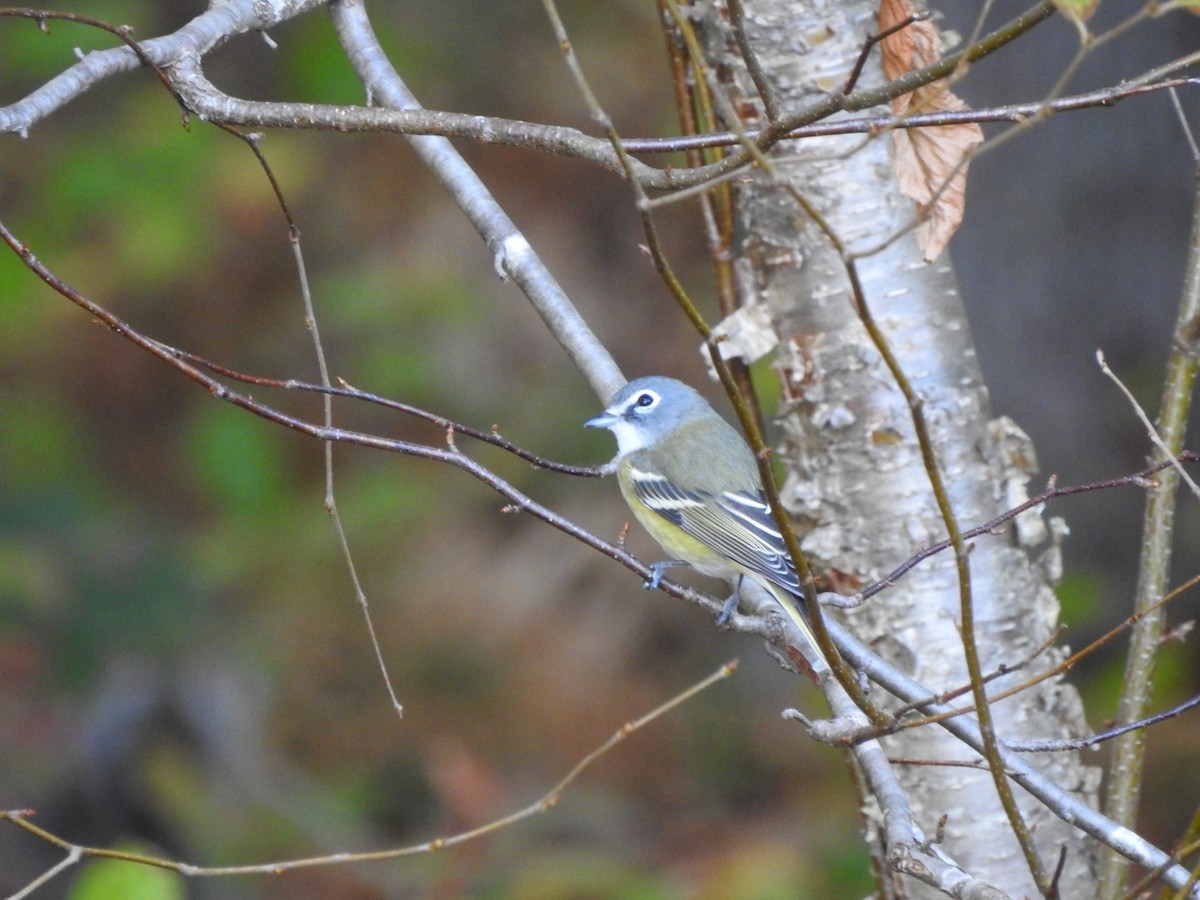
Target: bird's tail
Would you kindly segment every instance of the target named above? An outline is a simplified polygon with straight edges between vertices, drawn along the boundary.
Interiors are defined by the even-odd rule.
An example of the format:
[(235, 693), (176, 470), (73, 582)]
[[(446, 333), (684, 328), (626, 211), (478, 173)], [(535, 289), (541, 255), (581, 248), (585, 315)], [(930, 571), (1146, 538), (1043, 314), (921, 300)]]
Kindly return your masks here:
[(778, 604), (803, 637), (805, 646), (795, 647), (811, 667), (814, 674), (819, 677), (829, 671), (829, 665), (821, 651), (806, 616), (804, 598), (797, 596), (780, 586), (765, 580), (754, 579), (760, 584), (768, 589)]

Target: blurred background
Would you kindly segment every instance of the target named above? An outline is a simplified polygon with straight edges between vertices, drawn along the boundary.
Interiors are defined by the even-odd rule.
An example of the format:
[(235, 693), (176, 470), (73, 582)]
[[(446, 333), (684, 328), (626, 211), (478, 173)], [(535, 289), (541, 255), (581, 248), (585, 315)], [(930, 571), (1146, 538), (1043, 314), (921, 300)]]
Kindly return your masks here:
[[(405, 718), (393, 714), (324, 504), (321, 446), (222, 403), (80, 313), (3, 252), (0, 282), (0, 808), (36, 808), (37, 823), (70, 839), (220, 865), (395, 846), (466, 830), (535, 800), (612, 731), (738, 656), (740, 672), (606, 754), (551, 812), (456, 850), (399, 861), (248, 878), (181, 881), (130, 865), (91, 863), (41, 889), (36, 897), (188, 896), (206, 898), (472, 896), (820, 897), (861, 895), (871, 889), (843, 758), (779, 719), (784, 706), (821, 710), (818, 696), (763, 654), (760, 641), (716, 630), (705, 613), (640, 587), (635, 576), (528, 517), (502, 513), (503, 500), (479, 482), (436, 464), (348, 447), (335, 450), (338, 501)], [(1141, 426), (1093, 361), (1097, 347), (1153, 413), (1183, 275), (1196, 166), (1166, 93), (1057, 117), (972, 163), (966, 222), (951, 246), (997, 414), (1009, 414), (1034, 437), (1044, 472), (1069, 485), (1141, 469), (1149, 448)], [(175, 104), (148, 72), (105, 82), (21, 137), (0, 136), (0, 217), (60, 276), (155, 338), (248, 373), (318, 380), (284, 221), (258, 165), (244, 145), (198, 121), (182, 129)], [(612, 456), (611, 437), (579, 427), (600, 405), (515, 288), (498, 282), (488, 252), (399, 137), (270, 132), (262, 144), (298, 221), (331, 373), (365, 388), (504, 435), (550, 459), (595, 464)], [(630, 376), (658, 371), (703, 384), (696, 338), (653, 273), (626, 188), (584, 164), (501, 148), (460, 146)], [(538, 4), (424, 2), (372, 6), (383, 44), (424, 106), (591, 129)], [(578, 53), (610, 115), (626, 137), (675, 134), (676, 120), (653, 3), (623, 0), (564, 8)], [(1071, 524), (1062, 594), (1068, 643), (1077, 647), (1129, 614), (1143, 497), (1128, 489), (1076, 498), (1051, 509)], [(363, 95), (321, 13), (271, 32), (276, 50), (254, 35), (233, 40), (205, 62), (211, 80), (237, 97), (359, 103)], [(1074, 26), (1054, 19), (970, 72), (956, 90), (975, 106), (1038, 99), (1054, 85), (1079, 46)], [(12, 103), (109, 37), (75, 25), (0, 19), (0, 105)], [(1164, 845), (1186, 824), (1197, 789), (1194, 718), (1153, 731), (1143, 830)], [(460, 445), (535, 498), (603, 536), (615, 539), (627, 516), (614, 484), (541, 472), (466, 441)], [(1200, 20), (1178, 15), (1143, 22), (1087, 59), (1067, 91), (1108, 85), (1200, 48)], [(713, 310), (710, 276), (694, 206), (682, 204), (662, 216), (670, 251), (690, 290)], [(175, 30), (204, 5), (128, 0), (74, 7), (152, 36)], [(60, 856), (11, 827), (0, 829), (0, 891), (12, 893)], [(1111, 717), (1123, 643), (1089, 660), (1076, 674), (1094, 726)], [(388, 436), (439, 443), (439, 430), (382, 410), (339, 405), (337, 422)], [(1167, 649), (1158, 682), (1162, 706), (1196, 691), (1196, 652), (1179, 643)], [(1193, 502), (1179, 520), (1178, 578), (1197, 571), (1200, 521)], [(255, 390), (255, 397), (316, 421), (319, 400)], [(969, 34), (980, 3), (958, 3), (942, 25)], [(1117, 2), (1097, 14), (1100, 32), (1138, 7)], [(657, 553), (636, 530), (629, 546), (649, 560)], [(1194, 616), (1194, 596), (1173, 607), (1174, 623)], [(1022, 7), (996, 3), (989, 28)], [(1180, 96), (1193, 127), (1200, 124), (1200, 103)]]

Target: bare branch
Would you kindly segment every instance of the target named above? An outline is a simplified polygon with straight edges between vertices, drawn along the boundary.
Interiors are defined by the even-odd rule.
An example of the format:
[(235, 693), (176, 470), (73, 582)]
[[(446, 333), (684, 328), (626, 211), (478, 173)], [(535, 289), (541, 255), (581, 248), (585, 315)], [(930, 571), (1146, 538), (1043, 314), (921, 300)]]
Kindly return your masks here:
[(1187, 711), (1200, 705), (1200, 696), (1195, 696), (1167, 710), (1139, 720), (1110, 728), (1085, 738), (1069, 739), (1052, 739), (1036, 741), (1017, 741), (1009, 742), (1009, 748), (1019, 752), (1051, 752), (1080, 749), (1093, 746), (1115, 738), (1132, 731), (1145, 729), (1162, 721), (1177, 717)]
[[(1189, 883), (1190, 874), (1169, 855), (1130, 830), (1115, 823), (1039, 772), (1000, 741), (997, 748), (1004, 770), (1016, 783), (1043, 802), (1052, 812), (1132, 861), (1150, 868), (1163, 867), (1163, 879), (1176, 889)], [(955, 711), (930, 700), (929, 695), (917, 681), (896, 670), (877, 666), (871, 652), (837, 622), (831, 621), (828, 626), (845, 658), (868, 677), (892, 693), (929, 715), (950, 714), (940, 725), (979, 753), (983, 753), (983, 742), (975, 718), (955, 715)], [(1200, 899), (1200, 888), (1191, 888), (1187, 896)]]
[[(497, 270), (512, 278), (528, 297), (550, 331), (589, 380), (601, 401), (606, 403), (625, 381), (619, 368), (518, 229), (446, 138), (411, 136), (408, 141), (466, 213), (495, 256)], [(361, 0), (339, 0), (331, 4), (331, 13), (342, 44), (371, 96), (393, 108), (420, 109), (418, 102), (400, 78), (378, 44)]]
[(449, 429), (458, 435), (463, 435), (506, 451), (536, 467), (563, 474), (587, 477), (603, 477), (612, 473), (608, 465), (594, 466), (575, 466), (546, 459), (504, 438), (494, 426), (491, 430), (477, 429), (419, 407), (356, 388), (339, 378), (340, 386), (315, 384), (293, 379), (278, 379), (239, 372), (187, 351), (156, 342), (161, 349), (173, 357), (203, 368), (219, 376), (244, 383), (267, 388), (322, 394), (356, 400), (400, 412), (429, 422), (444, 430)]
[[(229, 0), (212, 6), (173, 34), (140, 42), (141, 55), (128, 46), (92, 52), (17, 103), (0, 109), (0, 133), (11, 132), (27, 135), (32, 126), (107, 78), (139, 68), (142, 64), (141, 54), (160, 67), (165, 67), (186, 55), (200, 56), (219, 46), (234, 36), (254, 30), (266, 29), (324, 6), (328, 0)], [(39, 19), (54, 18), (54, 12), (27, 9), (0, 9), (0, 15)]]
[[(969, 539), (986, 534), (993, 533), (1025, 511), (1035, 508), (1051, 500), (1078, 494), (1124, 486), (1143, 489), (1148, 486), (1150, 477), (1179, 462), (1200, 462), (1200, 454), (1190, 451), (1181, 451), (1174, 459), (1153, 465), (1136, 473), (1112, 479), (1061, 488), (1053, 487), (984, 523), (969, 529), (963, 533), (964, 538)], [(943, 540), (927, 547), (914, 555), (874, 584), (860, 591), (861, 596), (865, 599), (891, 586), (908, 571), (924, 560), (953, 546), (949, 540)]]
[(473, 829), (418, 844), (376, 851), (342, 852), (328, 855), (245, 865), (223, 866), (199, 866), (167, 858), (128, 851), (74, 844), (34, 824), (30, 819), (31, 810), (0, 810), (0, 822), (8, 822), (47, 843), (66, 851), (67, 856), (8, 900), (24, 897), (85, 858), (111, 859), (173, 871), (188, 877), (223, 877), (248, 874), (273, 875), (300, 869), (355, 863), (384, 861), (428, 853), (469, 842), (536, 815), (548, 812), (558, 804), (564, 793), (587, 768), (635, 732), (733, 674), (739, 665), (735, 659), (713, 673), (642, 716), (621, 726), (607, 739), (587, 754), (541, 798), (509, 814)]
[[(488, 144), (500, 144), (577, 158), (621, 175), (628, 165), (639, 183), (647, 189), (677, 190), (707, 183), (751, 164), (755, 155), (743, 151), (717, 163), (690, 168), (657, 169), (630, 157), (624, 164), (609, 142), (571, 128), (450, 112), (423, 110), (404, 88), (411, 102), (395, 102), (392, 109), (240, 100), (218, 90), (203, 76), (199, 61), (207, 53), (236, 35), (268, 28), (326, 4), (328, 0), (253, 2), (249, 0), (231, 0), (198, 16), (175, 33), (134, 44), (123, 27), (110, 27), (128, 46), (93, 52), (14, 104), (0, 108), (0, 134), (10, 132), (25, 136), (34, 125), (105, 79), (137, 69), (146, 60), (169, 74), (170, 89), (200, 118), (229, 125), (452, 137)], [(744, 133), (763, 150), (784, 139), (855, 133), (871, 134), (882, 128), (910, 128), (992, 121), (1021, 122), (1053, 112), (1102, 106), (1167, 85), (1153, 84), (1195, 61), (1196, 53), (1120, 85), (1074, 97), (983, 110), (904, 117), (880, 116), (823, 121), (836, 112), (868, 109), (950, 74), (958, 65), (990, 54), (1052, 13), (1054, 5), (1047, 0), (967, 48), (876, 89), (835, 93), (804, 110), (782, 117), (769, 129)], [(384, 91), (383, 78), (403, 87), (364, 23), (347, 43), (347, 53), (366, 64), (365, 84)], [(738, 136), (727, 133), (674, 138), (623, 140), (630, 153), (660, 153), (695, 147), (733, 146)], [(348, 34), (357, 1), (329, 4), (341, 34)], [(27, 9), (0, 9), (0, 15), (52, 18), (56, 13)], [(1177, 87), (1195, 83), (1193, 79), (1177, 79), (1169, 83)]]

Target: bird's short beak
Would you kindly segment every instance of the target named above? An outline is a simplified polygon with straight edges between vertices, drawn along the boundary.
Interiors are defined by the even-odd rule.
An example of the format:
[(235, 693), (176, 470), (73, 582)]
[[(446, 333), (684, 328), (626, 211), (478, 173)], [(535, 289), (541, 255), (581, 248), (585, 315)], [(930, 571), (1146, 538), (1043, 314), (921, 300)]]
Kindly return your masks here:
[(611, 414), (606, 412), (589, 420), (584, 423), (584, 427), (599, 428), (610, 428), (620, 420), (618, 416)]

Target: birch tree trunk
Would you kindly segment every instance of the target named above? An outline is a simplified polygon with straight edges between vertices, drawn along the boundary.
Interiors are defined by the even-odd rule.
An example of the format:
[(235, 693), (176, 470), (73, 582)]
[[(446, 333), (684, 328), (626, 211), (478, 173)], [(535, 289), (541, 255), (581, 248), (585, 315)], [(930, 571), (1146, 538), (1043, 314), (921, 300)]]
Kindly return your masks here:
[[(887, 245), (857, 262), (866, 302), (922, 403), (954, 514), (963, 528), (982, 523), (1014, 504), (1011, 488), (1022, 490), (1036, 465), (1028, 440), (1012, 423), (994, 423), (948, 254), (926, 264), (912, 232), (915, 205), (900, 195), (892, 164), (892, 138), (886, 134), (784, 142), (771, 155), (775, 175), (760, 174), (737, 189), (738, 240), (734, 248), (742, 305), (766, 304), (781, 341), (777, 362), (784, 385), (785, 460), (790, 470), (784, 500), (807, 531), (802, 545), (816, 571), (838, 571), (871, 584), (923, 547), (948, 536), (914, 434), (911, 411), (856, 312), (842, 258), (783, 187), (785, 182), (817, 208), (851, 253)], [(814, 0), (745, 0), (745, 26), (748, 39), (784, 111), (795, 112), (844, 84), (868, 35), (876, 31), (877, 6), (862, 2), (819, 3)], [(1041, 518), (1017, 530), (975, 540), (969, 559), (977, 638), (984, 671), (1018, 663), (1051, 634), (1059, 611), (1051, 584), (1058, 550)], [(936, 692), (966, 685), (958, 578), (952, 552), (929, 559), (848, 617), (850, 627), (882, 655)], [(904, 765), (898, 773), (911, 796), (915, 820), (932, 836), (946, 815), (945, 851), (967, 871), (1017, 897), (1039, 894), (986, 770)], [(996, 732), (1003, 739), (1055, 738), (1085, 731), (1082, 705), (1074, 688), (1054, 679), (994, 705)], [(1017, 788), (1017, 798), (1046, 869), (1053, 871), (1062, 845), (1067, 853), (1059, 896), (1088, 897), (1095, 884), (1095, 849), (1089, 840)], [(763, 105), (735, 44), (723, 2), (698, 5), (709, 64), (747, 128), (765, 125)], [(892, 757), (962, 761), (976, 756), (937, 727), (923, 727), (887, 739)], [(1077, 753), (1054, 753), (1033, 760), (1047, 774), (1094, 806), (1099, 771), (1083, 765)], [(883, 82), (876, 51), (863, 74), (864, 86)], [(1028, 670), (990, 683), (992, 694), (1028, 677)], [(930, 887), (909, 881), (911, 897), (940, 896)], [(1055, 664), (1063, 650), (1038, 657), (1036, 671)]]

